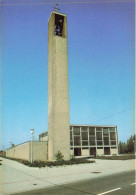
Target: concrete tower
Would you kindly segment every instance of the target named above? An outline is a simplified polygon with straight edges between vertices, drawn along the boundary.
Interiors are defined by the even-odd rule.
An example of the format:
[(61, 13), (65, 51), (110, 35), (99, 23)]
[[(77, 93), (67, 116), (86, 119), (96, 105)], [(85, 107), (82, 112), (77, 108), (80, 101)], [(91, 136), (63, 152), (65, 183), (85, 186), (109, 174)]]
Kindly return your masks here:
[(69, 101), (68, 78), (68, 63), (67, 40), (67, 18), (64, 14), (56, 12), (57, 11), (52, 11), (48, 22), (48, 158), (49, 160), (53, 160), (55, 159), (55, 155), (59, 150), (64, 156), (65, 160), (69, 159), (70, 153), (70, 144), (69, 117)]

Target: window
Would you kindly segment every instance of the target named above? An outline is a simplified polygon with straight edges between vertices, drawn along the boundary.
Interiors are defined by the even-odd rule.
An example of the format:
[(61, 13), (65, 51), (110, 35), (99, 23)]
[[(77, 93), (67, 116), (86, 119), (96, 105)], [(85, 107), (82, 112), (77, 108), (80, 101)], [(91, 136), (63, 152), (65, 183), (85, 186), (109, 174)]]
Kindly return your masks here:
[(74, 145), (77, 146), (81, 145), (80, 136), (74, 136)]
[(74, 148), (74, 155), (77, 156), (81, 156), (81, 148)]
[(80, 127), (73, 127), (73, 131), (74, 135), (80, 135)]
[(87, 147), (82, 147), (82, 150), (86, 149), (90, 149)]
[(88, 132), (82, 132), (82, 140), (88, 140)]
[(97, 127), (96, 130), (97, 131), (102, 131), (102, 128), (101, 127)]
[(111, 141), (111, 145), (116, 145), (116, 141)]
[(70, 126), (70, 130), (72, 130), (72, 126)]
[(104, 147), (104, 154), (106, 155), (110, 155), (110, 147)]
[(110, 140), (116, 140), (115, 133), (116, 132), (110, 132)]
[(82, 127), (81, 130), (83, 131), (87, 131), (87, 127)]
[(109, 128), (109, 131), (115, 131), (115, 127), (111, 127), (113, 128)]
[(94, 137), (90, 137), (89, 139), (90, 145), (95, 145), (95, 138)]
[(73, 141), (70, 141), (70, 145), (73, 146)]
[(70, 131), (70, 140), (72, 140), (72, 131)]
[(108, 136), (109, 134), (108, 128), (103, 128), (103, 134), (104, 136)]
[(102, 132), (96, 132), (97, 141), (98, 140), (102, 140)]
[(93, 127), (89, 127), (89, 135), (95, 136), (95, 128)]
[(90, 147), (90, 155), (92, 155), (96, 156), (96, 147)]
[(64, 16), (63, 16), (56, 14), (55, 15), (55, 22), (54, 31), (55, 35), (59, 36), (63, 36), (64, 32), (63, 27), (64, 20)]
[(109, 145), (109, 137), (104, 137), (104, 145)]
[(82, 141), (82, 145), (84, 146), (88, 146), (88, 141)]
[(97, 145), (103, 145), (103, 142), (101, 141), (97, 141)]

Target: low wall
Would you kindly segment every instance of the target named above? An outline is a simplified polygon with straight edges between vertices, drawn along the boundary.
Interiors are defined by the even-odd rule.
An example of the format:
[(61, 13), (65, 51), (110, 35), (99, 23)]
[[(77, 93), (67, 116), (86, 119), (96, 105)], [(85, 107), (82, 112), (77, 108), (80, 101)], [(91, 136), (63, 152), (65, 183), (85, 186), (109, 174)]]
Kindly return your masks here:
[(28, 142), (21, 144), (14, 147), (12, 147), (8, 149), (7, 149), (6, 153), (6, 157), (13, 158), (21, 159), (25, 160), (29, 160), (29, 154), (30, 156), (29, 151), (29, 142)]
[[(38, 142), (33, 142), (33, 160), (42, 160), (40, 161), (48, 160), (48, 142), (42, 141), (44, 142), (40, 141)], [(31, 146), (30, 149), (31, 151)]]
[[(27, 142), (16, 146), (11, 148), (7, 149), (6, 153), (6, 157), (19, 159), (28, 160), (30, 161), (31, 160), (31, 156), (32, 154), (33, 160), (40, 160), (42, 161), (47, 160), (47, 155), (48, 157), (47, 153), (48, 149), (47, 150), (48, 144), (48, 142), (34, 141), (33, 141), (31, 145), (31, 142)], [(32, 152), (31, 150), (32, 148)]]

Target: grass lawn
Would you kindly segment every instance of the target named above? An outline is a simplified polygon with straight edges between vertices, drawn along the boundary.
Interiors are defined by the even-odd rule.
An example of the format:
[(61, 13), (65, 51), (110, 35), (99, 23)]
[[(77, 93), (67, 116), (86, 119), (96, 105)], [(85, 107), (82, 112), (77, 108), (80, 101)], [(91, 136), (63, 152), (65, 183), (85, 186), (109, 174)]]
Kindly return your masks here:
[(135, 159), (136, 158), (135, 154), (128, 154), (124, 155), (125, 154), (118, 156), (99, 156), (95, 157), (95, 159), (99, 159), (112, 160), (126, 160)]

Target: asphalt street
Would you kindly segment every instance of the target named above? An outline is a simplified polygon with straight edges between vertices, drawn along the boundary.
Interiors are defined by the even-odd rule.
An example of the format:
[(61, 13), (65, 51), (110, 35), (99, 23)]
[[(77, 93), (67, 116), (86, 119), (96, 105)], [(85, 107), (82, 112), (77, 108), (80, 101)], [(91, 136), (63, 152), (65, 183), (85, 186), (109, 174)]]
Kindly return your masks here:
[[(135, 179), (135, 172), (133, 171), (126, 171), (116, 174), (114, 174), (102, 177), (98, 177), (93, 179), (89, 179), (78, 182), (62, 185), (57, 185), (54, 187), (47, 188), (25, 192), (13, 194), (16, 195), (84, 195), (88, 194), (93, 195), (102, 195), (106, 194), (115, 195), (135, 195), (135, 184), (136, 186)], [(101, 173), (97, 172), (93, 174), (95, 174), (99, 175)]]

